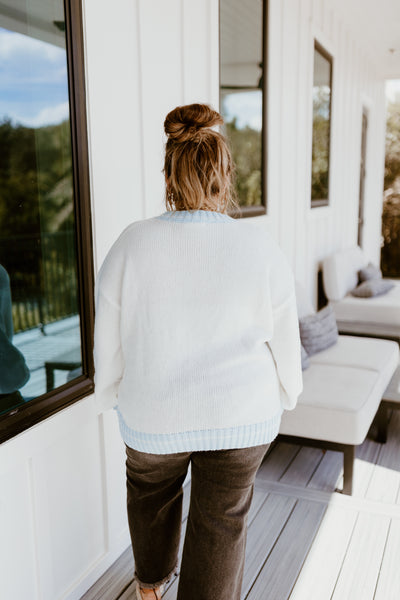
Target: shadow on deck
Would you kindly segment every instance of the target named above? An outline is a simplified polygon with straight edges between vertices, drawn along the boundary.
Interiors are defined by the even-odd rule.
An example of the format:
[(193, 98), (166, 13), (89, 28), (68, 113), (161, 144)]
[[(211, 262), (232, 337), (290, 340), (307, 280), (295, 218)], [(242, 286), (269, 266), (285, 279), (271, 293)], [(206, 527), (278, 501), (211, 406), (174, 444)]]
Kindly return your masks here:
[[(351, 498), (334, 491), (341, 487), (342, 471), (342, 455), (336, 452), (279, 443), (270, 449), (257, 475), (254, 496), (249, 516), (246, 562), (242, 591), (242, 600), (398, 600), (400, 596), (400, 448), (400, 411), (393, 411), (390, 420), (387, 444), (380, 444), (374, 441), (374, 424), (371, 429), (371, 435), (357, 450), (354, 475), (354, 490)], [(82, 600), (130, 600), (134, 598), (133, 573), (134, 569), (131, 548), (128, 548), (121, 556), (82, 598)], [(170, 583), (162, 599), (176, 600), (177, 578)], [(189, 503), (190, 486), (186, 486), (184, 496), (183, 539)]]

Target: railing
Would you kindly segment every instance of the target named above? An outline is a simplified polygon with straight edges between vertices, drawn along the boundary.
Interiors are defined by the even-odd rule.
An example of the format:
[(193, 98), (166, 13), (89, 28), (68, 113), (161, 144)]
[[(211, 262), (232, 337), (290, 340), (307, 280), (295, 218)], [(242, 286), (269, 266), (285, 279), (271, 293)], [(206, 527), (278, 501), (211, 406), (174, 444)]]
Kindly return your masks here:
[(75, 240), (74, 230), (64, 232), (48, 233), (40, 235), (30, 235), (0, 238), (0, 263), (5, 267), (10, 277), (12, 298), (13, 320), (15, 333), (39, 326), (45, 334), (45, 325), (78, 313), (78, 307)]

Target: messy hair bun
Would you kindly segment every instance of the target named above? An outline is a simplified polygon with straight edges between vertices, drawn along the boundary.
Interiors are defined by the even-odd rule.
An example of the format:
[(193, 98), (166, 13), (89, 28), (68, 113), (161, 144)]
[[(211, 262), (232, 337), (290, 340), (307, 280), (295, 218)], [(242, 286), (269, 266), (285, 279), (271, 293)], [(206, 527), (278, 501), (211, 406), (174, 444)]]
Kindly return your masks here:
[(223, 120), (220, 114), (207, 105), (197, 104), (193, 104), (185, 106), (177, 107), (167, 115), (164, 124), (164, 129), (169, 139), (173, 140), (178, 143), (186, 142), (195, 137), (201, 137), (202, 130), (205, 128), (210, 128), (216, 125), (223, 124)]
[(211, 128), (224, 123), (221, 115), (206, 104), (193, 104), (177, 107), (167, 115), (164, 124), (164, 129), (168, 138), (166, 145), (164, 168), (167, 186), (166, 193), (166, 203), (168, 208), (172, 210), (214, 210), (226, 213), (230, 209), (240, 209), (235, 199), (233, 182), (234, 168), (230, 151), (225, 136)]

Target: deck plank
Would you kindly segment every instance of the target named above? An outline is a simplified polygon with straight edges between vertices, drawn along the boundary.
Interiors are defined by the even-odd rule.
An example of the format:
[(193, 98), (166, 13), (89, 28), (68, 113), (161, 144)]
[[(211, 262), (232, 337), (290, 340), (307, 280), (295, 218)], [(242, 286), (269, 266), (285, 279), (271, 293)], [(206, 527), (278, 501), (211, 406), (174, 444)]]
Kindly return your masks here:
[(346, 599), (357, 600), (372, 600), (379, 574), (380, 567), (388, 533), (390, 521), (389, 517), (364, 513), (360, 513), (357, 520), (342, 569), (331, 600), (342, 600)]
[(390, 526), (388, 537), (375, 594), (374, 600), (398, 600), (400, 597), (400, 571), (399, 567), (400, 563), (400, 520), (396, 519), (392, 519)]
[(386, 443), (381, 445), (377, 459), (376, 466), (374, 467), (370, 483), (367, 490), (366, 497), (379, 502), (394, 503), (398, 495), (400, 486), (400, 437), (396, 434), (400, 429), (400, 411), (395, 411), (389, 423), (388, 430), (388, 438)]
[(134, 581), (132, 581), (128, 588), (125, 589), (123, 593), (119, 596), (117, 600), (137, 600), (137, 598), (135, 590), (135, 586)]
[(258, 479), (263, 479), (273, 481), (278, 481), (287, 469), (292, 461), (299, 452), (300, 451), (300, 447), (293, 444), (281, 443), (277, 443), (267, 454), (267, 455), (259, 469), (257, 476)]
[[(178, 588), (179, 577), (176, 577), (167, 588), (162, 597), (162, 600), (176, 600), (176, 599)], [(122, 598), (122, 597), (118, 600), (132, 600), (129, 598)]]
[(342, 476), (343, 478), (343, 453), (327, 450), (307, 486), (311, 489), (333, 492), (338, 487)]
[(296, 456), (280, 479), (280, 483), (289, 483), (293, 485), (302, 486), (306, 487), (321, 461), (323, 457), (323, 452), (321, 449), (308, 447), (302, 447)]
[(331, 598), (351, 537), (357, 518), (357, 511), (337, 507), (329, 506), (324, 517), (309, 554), (302, 569), (293, 591), (289, 600), (319, 600)]
[(325, 504), (300, 500), (296, 505), (286, 525), (261, 570), (251, 589), (247, 595), (245, 600), (258, 600), (266, 598), (270, 600), (285, 600), (289, 597), (296, 580), (312, 544), (326, 509)]
[(381, 445), (371, 439), (367, 438), (362, 445), (357, 446), (354, 472), (353, 491), (353, 497), (365, 497), (368, 487), (372, 477), (375, 464), (378, 457)]
[(81, 598), (81, 600), (113, 600), (119, 597), (122, 590), (129, 585), (133, 577), (133, 557), (130, 545), (123, 553), (107, 570), (85, 594)]
[(258, 512), (268, 497), (268, 492), (267, 494), (264, 490), (260, 490), (254, 487), (253, 497), (248, 516), (248, 528), (256, 516)]
[(189, 509), (190, 499), (191, 487), (190, 482), (184, 486), (183, 490), (182, 511), (182, 519), (184, 520), (187, 518)]
[(271, 551), (286, 523), (296, 503), (296, 499), (275, 494), (271, 494), (264, 503), (248, 530), (248, 535), (246, 549), (246, 554), (245, 569), (242, 587), (242, 598), (246, 597), (267, 557)]

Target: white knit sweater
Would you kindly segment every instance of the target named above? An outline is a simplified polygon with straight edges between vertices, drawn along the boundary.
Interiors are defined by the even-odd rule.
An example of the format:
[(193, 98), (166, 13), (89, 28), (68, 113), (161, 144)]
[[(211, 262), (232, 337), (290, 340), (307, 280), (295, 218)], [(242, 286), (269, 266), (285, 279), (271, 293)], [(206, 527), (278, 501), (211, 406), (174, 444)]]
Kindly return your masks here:
[(156, 217), (136, 222), (127, 227), (110, 250), (99, 273), (96, 286), (95, 365), (96, 402), (100, 412), (117, 405), (122, 436), (128, 445), (140, 451), (164, 454), (174, 452), (248, 447), (272, 441), (278, 432), (282, 409), (293, 409), (302, 388), (300, 344), (293, 275), (285, 256), (271, 237), (253, 224), (234, 219), (219, 212), (199, 210), (166, 212)]

